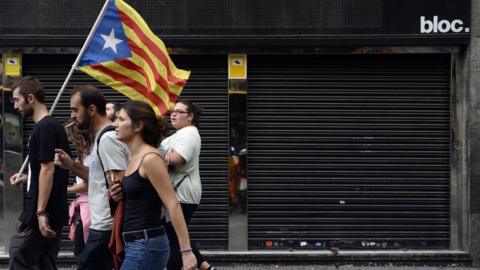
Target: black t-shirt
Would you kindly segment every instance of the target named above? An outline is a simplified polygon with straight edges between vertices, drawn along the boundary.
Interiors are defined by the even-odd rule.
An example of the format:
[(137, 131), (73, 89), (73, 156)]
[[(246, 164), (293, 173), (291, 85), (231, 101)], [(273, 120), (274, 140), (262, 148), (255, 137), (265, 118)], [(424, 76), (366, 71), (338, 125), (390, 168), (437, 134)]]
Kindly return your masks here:
[[(39, 190), (39, 175), (41, 167), (41, 162), (54, 161), (54, 148), (59, 148), (64, 150), (70, 155), (68, 138), (64, 128), (60, 123), (50, 116), (46, 116), (36, 123), (29, 140), (29, 173), (30, 185), (25, 196), (23, 211), (19, 219), (24, 224), (37, 228), (38, 224), (36, 214)], [(68, 171), (55, 165), (52, 187), (46, 210), (49, 220), (49, 224), (52, 229), (59, 229), (65, 224), (68, 218), (67, 191), (68, 179)]]

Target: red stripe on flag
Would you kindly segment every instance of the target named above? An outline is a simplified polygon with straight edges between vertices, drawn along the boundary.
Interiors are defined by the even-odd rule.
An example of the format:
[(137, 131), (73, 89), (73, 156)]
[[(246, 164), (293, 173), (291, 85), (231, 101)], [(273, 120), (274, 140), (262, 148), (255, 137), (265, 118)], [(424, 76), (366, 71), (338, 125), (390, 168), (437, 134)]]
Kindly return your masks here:
[(146, 88), (151, 90), (152, 88), (152, 87), (149, 80), (148, 81), (148, 76), (144, 70), (137, 65), (131, 61), (127, 59), (122, 59), (118, 60), (115, 60), (116, 63), (126, 68), (127, 69), (136, 71), (142, 74), (145, 79), (147, 85)]
[[(161, 75), (156, 68), (154, 63), (147, 53), (131, 40), (129, 39), (128, 38), (128, 43), (130, 47), (131, 50), (144, 59), (149, 66), (152, 71), (154, 75), (155, 80), (167, 94), (168, 95), (170, 100), (174, 99), (178, 96), (171, 92), (167, 81)], [(147, 75), (145, 72), (144, 74), (147, 79)], [(140, 70), (141, 68), (137, 66)], [(135, 65), (133, 62), (131, 63)], [(143, 68), (142, 71), (144, 72)]]
[(113, 79), (113, 80), (118, 81), (132, 88), (137, 92), (143, 96), (157, 106), (162, 114), (168, 113), (168, 109), (164, 102), (155, 94), (144, 87), (143, 85), (132, 79), (119, 73), (109, 69), (100, 64), (95, 64), (90, 66), (91, 67), (99, 71)]
[(152, 52), (163, 64), (166, 67), (168, 80), (181, 87), (185, 86), (186, 80), (178, 78), (172, 74), (169, 66), (168, 59), (162, 51), (143, 31), (136, 23), (135, 21), (122, 11), (117, 8), (121, 21), (130, 27), (137, 34), (140, 39)]

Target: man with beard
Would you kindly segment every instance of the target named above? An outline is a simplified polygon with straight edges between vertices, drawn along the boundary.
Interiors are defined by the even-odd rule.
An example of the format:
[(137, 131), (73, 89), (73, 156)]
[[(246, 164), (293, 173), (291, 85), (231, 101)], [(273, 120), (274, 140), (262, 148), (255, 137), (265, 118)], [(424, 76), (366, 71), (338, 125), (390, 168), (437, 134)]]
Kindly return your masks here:
[[(78, 176), (84, 179), (88, 179), (88, 197), (91, 216), (91, 222), (88, 239), (83, 250), (80, 254), (78, 260), (78, 269), (106, 269), (111, 270), (113, 266), (112, 256), (107, 248), (112, 229), (112, 218), (109, 203), (107, 181), (121, 181), (124, 176), (124, 172), (128, 165), (129, 153), (127, 146), (116, 139), (116, 135), (113, 130), (105, 132), (112, 123), (106, 116), (105, 105), (106, 101), (102, 93), (95, 87), (91, 85), (83, 85), (75, 88), (72, 92), (70, 100), (71, 111), (71, 117), (81, 130), (87, 130), (90, 135), (95, 138), (92, 150), (93, 156), (91, 164), (87, 167), (80, 163), (73, 161), (63, 150), (57, 150), (56, 164), (71, 171)], [(101, 136), (97, 146), (99, 135)]]
[(42, 86), (37, 79), (27, 76), (17, 81), (13, 86), (13, 94), (14, 108), (25, 117), (32, 117), (35, 125), (30, 137), (28, 149), (29, 157), (28, 176), (15, 174), (9, 178), (11, 185), (27, 184), (23, 210), (19, 218), (18, 232), (12, 236), (9, 249), (10, 261), (9, 269), (57, 269), (56, 260), (58, 253), (62, 227), (66, 222), (68, 217), (66, 196), (69, 172), (54, 165), (55, 149), (62, 149), (64, 153), (69, 153), (69, 145), (67, 135), (63, 126), (49, 115), (45, 103), (45, 94)]

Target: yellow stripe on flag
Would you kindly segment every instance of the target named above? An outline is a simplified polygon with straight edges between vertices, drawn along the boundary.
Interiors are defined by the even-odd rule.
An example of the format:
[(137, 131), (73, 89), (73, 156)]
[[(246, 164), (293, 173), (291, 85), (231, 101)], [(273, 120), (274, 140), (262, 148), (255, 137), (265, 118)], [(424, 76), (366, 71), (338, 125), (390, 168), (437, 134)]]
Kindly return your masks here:
[[(163, 115), (157, 105), (153, 103), (150, 99), (146, 98), (135, 89), (115, 79), (110, 77), (104, 73), (93, 68), (89, 66), (78, 67), (79, 71), (80, 70), (95, 78), (104, 84), (120, 92), (126, 96), (133, 100), (140, 100), (148, 103), (154, 110), (157, 115), (160, 116)], [(108, 63), (107, 61), (103, 64)]]
[(181, 70), (177, 68), (171, 60), (165, 45), (150, 29), (142, 17), (131, 7), (122, 0), (116, 0), (116, 4), (117, 8), (126, 14), (133, 19), (147, 37), (156, 44), (158, 48), (162, 51), (168, 61), (168, 65), (170, 69), (172, 74), (176, 77), (184, 80), (189, 79), (190, 71)]
[[(170, 99), (168, 95), (155, 80), (153, 75), (148, 65), (144, 64), (142, 67), (142, 61), (134, 62), (136, 64), (145, 71), (147, 78), (143, 77), (145, 76), (135, 71), (131, 71), (127, 69), (121, 65), (114, 62), (107, 62), (102, 65), (111, 70), (136, 80), (138, 82), (151, 91), (153, 95), (155, 95), (162, 100), (165, 105), (169, 103)], [(150, 84), (149, 89), (147, 86), (147, 79)], [(135, 55), (134, 58), (135, 60)]]

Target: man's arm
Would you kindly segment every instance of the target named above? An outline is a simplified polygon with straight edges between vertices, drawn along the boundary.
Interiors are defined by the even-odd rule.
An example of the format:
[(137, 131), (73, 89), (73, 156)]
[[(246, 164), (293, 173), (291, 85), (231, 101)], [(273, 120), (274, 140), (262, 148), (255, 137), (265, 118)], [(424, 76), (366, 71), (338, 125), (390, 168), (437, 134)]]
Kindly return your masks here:
[(86, 181), (88, 181), (89, 171), (89, 167), (86, 166), (79, 162), (73, 162), (73, 164), (67, 169), (69, 170), (77, 176), (85, 180)]
[[(114, 201), (120, 201), (123, 197), (123, 192), (120, 184), (123, 180), (125, 174), (125, 170), (128, 165), (128, 151), (125, 145), (120, 142), (114, 137), (107, 133), (106, 135), (102, 137), (100, 141), (99, 151), (100, 158), (102, 161), (109, 184), (109, 197), (113, 198)], [(113, 192), (111, 191), (113, 186)]]
[(37, 203), (37, 214), (39, 225), (40, 230), (43, 236), (48, 237), (54, 237), (56, 234), (50, 227), (48, 223), (48, 219), (46, 211), (46, 207), (50, 196), (53, 183), (53, 178), (55, 169), (54, 166), (55, 166), (53, 161), (48, 161), (46, 162), (41, 162), (41, 165), (39, 177), (39, 191)]
[(45, 211), (51, 191), (53, 182), (54, 167), (54, 163), (53, 161), (50, 161), (46, 162), (42, 162), (41, 165), (39, 177), (39, 191), (37, 207), (37, 212), (41, 211)]

